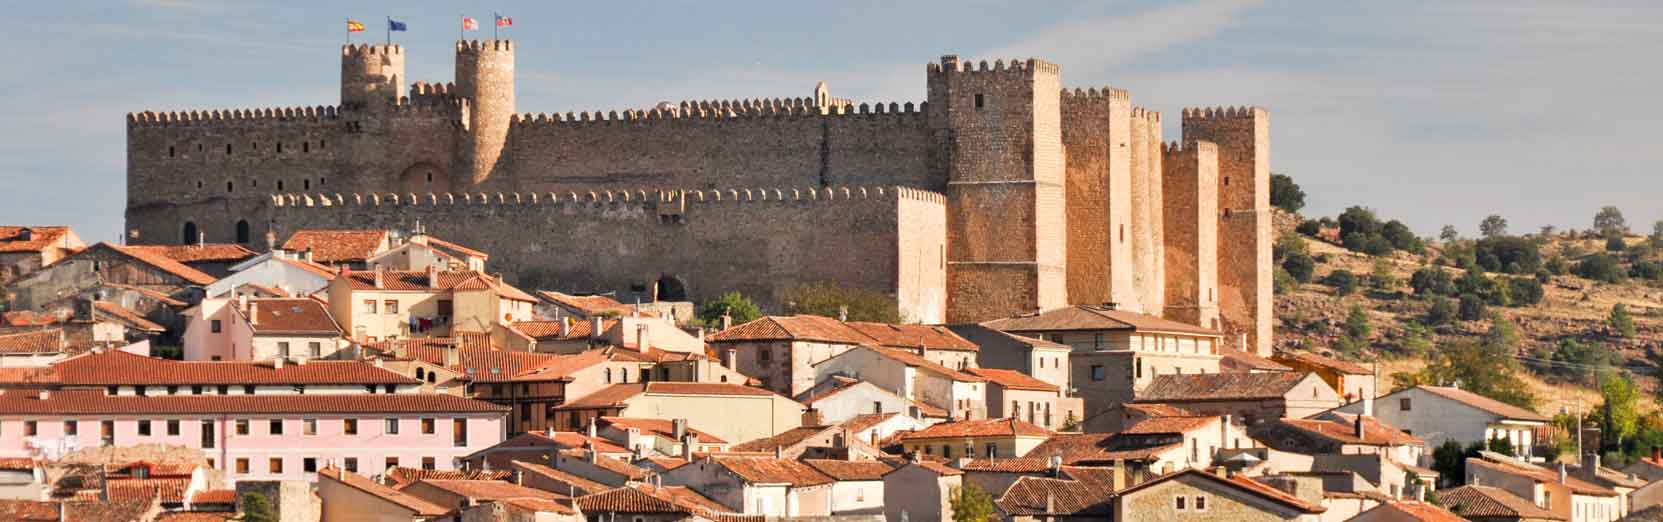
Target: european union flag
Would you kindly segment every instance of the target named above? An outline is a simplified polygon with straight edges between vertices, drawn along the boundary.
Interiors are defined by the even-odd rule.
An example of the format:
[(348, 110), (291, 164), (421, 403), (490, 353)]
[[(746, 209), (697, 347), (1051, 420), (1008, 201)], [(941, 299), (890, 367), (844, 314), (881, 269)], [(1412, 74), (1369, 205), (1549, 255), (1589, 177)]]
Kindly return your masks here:
[(407, 31), (407, 26), (405, 23), (394, 20), (388, 18), (388, 31)]

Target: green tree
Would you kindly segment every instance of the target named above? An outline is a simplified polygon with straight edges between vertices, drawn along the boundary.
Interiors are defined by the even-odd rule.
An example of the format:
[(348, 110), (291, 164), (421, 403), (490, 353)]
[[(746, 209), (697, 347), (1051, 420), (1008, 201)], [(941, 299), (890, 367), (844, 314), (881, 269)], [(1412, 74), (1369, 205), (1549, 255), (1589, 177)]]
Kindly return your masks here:
[(1640, 418), (1639, 405), (1639, 390), (1626, 376), (1616, 372), (1609, 372), (1602, 378), (1601, 391), (1603, 403), (1600, 409), (1601, 419), (1606, 439), (1602, 437), (1610, 449), (1621, 449), (1623, 440), (1633, 436), (1638, 431)]
[(1626, 305), (1622, 303), (1613, 304), (1609, 317), (1609, 324), (1612, 331), (1615, 336), (1627, 338), (1635, 337), (1637, 329), (1633, 318)]
[(699, 318), (707, 325), (720, 325), (722, 315), (727, 314), (734, 325), (746, 323), (761, 317), (760, 309), (748, 298), (737, 292), (727, 292), (705, 302), (699, 310)]
[(1492, 214), (1483, 219), (1479, 225), (1480, 234), (1486, 238), (1492, 238), (1504, 236), (1507, 234), (1508, 221), (1500, 215)]
[(994, 517), (994, 508), (992, 499), (988, 492), (972, 482), (966, 482), (963, 486), (953, 487), (950, 492), (949, 500), (953, 522), (987, 522)]
[(1417, 295), (1440, 295), (1444, 296), (1455, 295), (1457, 291), (1453, 279), (1446, 270), (1434, 266), (1426, 266), (1415, 271), (1412, 275), (1410, 281), (1410, 286)]
[(1382, 258), (1375, 260), (1370, 277), (1370, 284), (1376, 290), (1388, 292), (1393, 290), (1397, 287), (1399, 282), (1395, 272), (1395, 265), (1387, 259)]
[(1440, 231), (1439, 238), (1443, 241), (1448, 242), (1452, 242), (1459, 239), (1459, 233), (1453, 225), (1444, 225)]
[(1595, 370), (1610, 364), (1612, 355), (1606, 347), (1597, 343), (1586, 343), (1573, 339), (1563, 339), (1554, 348), (1548, 358), (1555, 363), (1549, 368), (1550, 372), (1569, 378), (1580, 383), (1592, 383)]
[(1459, 319), (1466, 321), (1474, 321), (1484, 319), (1488, 311), (1485, 300), (1474, 294), (1469, 293), (1460, 295), (1457, 314)]
[(837, 318), (846, 309), (848, 321), (895, 323), (903, 322), (894, 298), (881, 293), (862, 289), (823, 284), (804, 284), (786, 291), (787, 311), (792, 314), (809, 314)]
[(1504, 321), (1496, 321), (1505, 324), (1499, 328), (1493, 326), (1482, 342), (1461, 341), (1440, 347), (1437, 354), (1414, 380), (1422, 383), (1449, 384), (1459, 382), (1462, 389), (1497, 400), (1529, 409), (1534, 407), (1536, 400), (1528, 386), (1517, 376), (1523, 372), (1514, 356), (1517, 350), (1517, 329)]
[(1372, 329), (1368, 315), (1360, 305), (1353, 304), (1348, 311), (1344, 324), (1344, 332), (1339, 344), (1340, 349), (1347, 354), (1354, 355), (1360, 354), (1369, 345)]
[(1274, 269), (1273, 276), (1273, 286), (1275, 294), (1290, 294), (1298, 289), (1299, 283), (1284, 267), (1279, 266)]
[(1271, 191), (1270, 198), (1272, 205), (1290, 213), (1296, 213), (1304, 207), (1306, 195), (1290, 176), (1278, 173), (1272, 173), (1270, 180)]
[(1506, 278), (1511, 306), (1530, 306), (1540, 303), (1545, 296), (1545, 290), (1542, 284), (1537, 279), (1530, 277), (1513, 277)]
[(1065, 417), (1059, 431), (1068, 432), (1075, 432), (1079, 431), (1080, 425), (1079, 427), (1080, 420), (1078, 416), (1070, 409)]
[(1486, 449), (1491, 452), (1497, 453), (1508, 456), (1515, 456), (1515, 450), (1510, 440), (1505, 437), (1496, 437), (1489, 440)]
[(1295, 253), (1288, 256), (1283, 262), (1281, 266), (1295, 280), (1301, 283), (1307, 283), (1311, 281), (1315, 268), (1315, 261), (1308, 255)]
[(1324, 283), (1334, 288), (1337, 295), (1342, 296), (1350, 295), (1356, 291), (1357, 287), (1357, 279), (1353, 273), (1348, 270), (1340, 269), (1332, 272), (1324, 278)]
[(1442, 482), (1446, 485), (1453, 486), (1465, 478), (1465, 460), (1467, 456), (1467, 452), (1460, 442), (1447, 438), (1441, 445), (1434, 449), (1432, 470), (1438, 471)]
[(1577, 263), (1575, 270), (1576, 275), (1593, 280), (1610, 283), (1620, 282), (1627, 277), (1616, 257), (1604, 253), (1597, 253), (1584, 258)]
[(1397, 349), (1399, 353), (1416, 357), (1424, 357), (1432, 345), (1432, 334), (1426, 326), (1408, 321), (1404, 326), (1404, 332), (1399, 338)]
[(1547, 272), (1553, 275), (1563, 275), (1570, 273), (1571, 267), (1563, 256), (1555, 255), (1546, 262), (1544, 267)]
[(1626, 221), (1621, 211), (1616, 206), (1605, 206), (1594, 216), (1593, 227), (1603, 237), (1619, 236), (1629, 231)]
[(1450, 298), (1439, 296), (1432, 296), (1430, 301), (1426, 315), (1424, 319), (1425, 324), (1429, 326), (1439, 326), (1451, 323), (1458, 317), (1457, 308)]
[(1396, 249), (1416, 254), (1424, 253), (1425, 245), (1422, 239), (1414, 235), (1407, 225), (1398, 220), (1394, 219), (1383, 224), (1381, 235)]
[(1663, 220), (1659, 220), (1654, 223), (1652, 232), (1649, 237), (1650, 242), (1654, 247), (1663, 248)]
[(1622, 235), (1614, 235), (1607, 238), (1605, 246), (1606, 251), (1611, 252), (1623, 252), (1627, 246), (1627, 244)]
[(266, 496), (259, 493), (250, 491), (243, 494), (240, 501), (242, 513), (234, 519), (243, 522), (279, 522), (278, 517)]

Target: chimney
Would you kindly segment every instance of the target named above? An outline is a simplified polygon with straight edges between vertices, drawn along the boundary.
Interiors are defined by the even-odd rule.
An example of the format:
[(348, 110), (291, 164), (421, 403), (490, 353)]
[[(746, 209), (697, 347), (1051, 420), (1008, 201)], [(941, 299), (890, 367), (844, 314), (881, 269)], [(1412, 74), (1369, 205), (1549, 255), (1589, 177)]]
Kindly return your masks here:
[(1122, 459), (1115, 459), (1113, 463), (1112, 478), (1112, 491), (1119, 492), (1127, 487), (1125, 469), (1125, 461)]
[(378, 368), (384, 368), (383, 358), (377, 357), (373, 359), (374, 366)]
[(523, 475), (523, 471), (517, 469), (513, 471), (514, 483), (520, 486), (524, 486)]
[(559, 337), (564, 338), (570, 336), (572, 323), (570, 317), (563, 317), (559, 319)]
[(592, 464), (598, 463), (598, 453), (592, 441), (586, 441), (585, 445), (587, 461)]
[(687, 434), (687, 420), (683, 418), (672, 419), (672, 433), (675, 439), (679, 441)]
[(1565, 463), (1561, 462), (1558, 466), (1558, 479), (1560, 484), (1563, 485), (1567, 484), (1567, 468)]
[(1364, 423), (1364, 415), (1357, 415), (1354, 419), (1354, 435), (1357, 439), (1362, 440), (1365, 434)]
[(40, 400), (49, 400), (51, 397), (51, 390), (41, 390), (38, 396)]
[(306, 357), (298, 357), (295, 362), (297, 366), (303, 366), (307, 364), (308, 358)]
[(651, 342), (649, 332), (649, 325), (645, 323), (639, 323), (636, 328), (636, 343), (639, 352), (646, 353), (649, 351)]
[(726, 330), (732, 328), (732, 317), (728, 313), (724, 313), (720, 318), (720, 322), (721, 330), (725, 331)]
[(1060, 468), (1062, 464), (1062, 459), (1061, 455), (1054, 455), (1049, 457), (1047, 462), (1050, 474), (1052, 478), (1060, 477)]
[(439, 289), (439, 284), (437, 280), (438, 274), (437, 268), (434, 265), (430, 264), (426, 268), (426, 275), (428, 287), (431, 289)]
[(689, 462), (693, 461), (693, 455), (698, 442), (698, 437), (696, 434), (688, 433), (682, 439), (682, 456), (684, 461)]
[(597, 429), (596, 422), (595, 418), (590, 418), (586, 430), (586, 434), (588, 438), (593, 438), (597, 436)]
[(273, 368), (279, 370), (280, 370), (284, 367), (285, 359), (281, 357), (276, 357), (273, 361)]
[(258, 325), (257, 310), (258, 306), (258, 302), (247, 302), (247, 311), (246, 309), (249, 324), (254, 325)]
[(444, 357), (444, 364), (446, 368), (453, 368), (459, 365), (459, 353), (460, 347), (454, 343), (450, 345), (443, 347)]
[(590, 337), (594, 340), (599, 340), (603, 338), (603, 330), (602, 332), (603, 319), (598, 316), (590, 316), (591, 330)]
[(1362, 398), (1362, 411), (1361, 415), (1370, 417), (1374, 417), (1374, 398), (1366, 396)]
[(821, 412), (815, 408), (808, 408), (804, 410), (801, 419), (801, 425), (804, 427), (814, 427), (823, 426), (823, 417)]
[(774, 459), (783, 459), (784, 457), (783, 450), (785, 446), (779, 445), (774, 446)]
[(303, 259), (307, 262), (313, 262), (313, 249), (309, 245), (303, 253)]
[(846, 322), (848, 319), (848, 305), (840, 305), (838, 309), (838, 321), (842, 322)]
[(383, 288), (385, 283), (385, 273), (386, 271), (384, 265), (377, 265), (374, 270), (374, 278), (373, 282), (375, 288)]
[(1581, 462), (1581, 471), (1583, 476), (1593, 477), (1597, 473), (1601, 465), (1601, 458), (1597, 452), (1592, 452), (1582, 455)]

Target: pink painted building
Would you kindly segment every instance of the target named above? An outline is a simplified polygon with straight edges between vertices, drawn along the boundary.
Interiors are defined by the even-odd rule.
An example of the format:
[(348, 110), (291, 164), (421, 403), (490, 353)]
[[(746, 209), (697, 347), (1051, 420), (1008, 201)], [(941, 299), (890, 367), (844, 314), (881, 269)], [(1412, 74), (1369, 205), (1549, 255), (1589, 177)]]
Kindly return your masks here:
[(316, 471), (331, 464), (369, 477), (395, 466), (454, 470), (464, 456), (504, 441), (507, 407), (441, 394), (227, 395), (109, 395), (102, 389), (35, 390), (13, 389), (0, 393), (0, 457), (42, 457), (50, 460), (74, 448), (97, 446), (175, 445), (202, 450), (213, 467), (224, 472), (228, 483), (243, 480), (315, 480)]

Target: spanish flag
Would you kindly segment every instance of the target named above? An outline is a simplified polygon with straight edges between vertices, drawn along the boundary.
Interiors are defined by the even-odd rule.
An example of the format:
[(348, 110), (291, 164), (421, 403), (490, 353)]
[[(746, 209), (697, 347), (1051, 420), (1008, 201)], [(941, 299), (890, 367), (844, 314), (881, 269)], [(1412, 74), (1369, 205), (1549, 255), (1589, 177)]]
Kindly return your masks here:
[(347, 24), (347, 29), (349, 33), (365, 32), (365, 26), (360, 22), (353, 20), (348, 19)]

